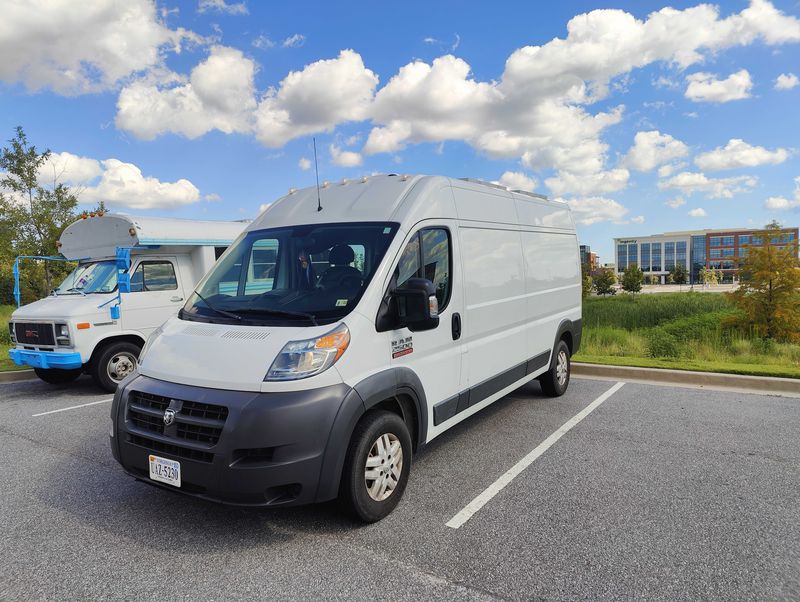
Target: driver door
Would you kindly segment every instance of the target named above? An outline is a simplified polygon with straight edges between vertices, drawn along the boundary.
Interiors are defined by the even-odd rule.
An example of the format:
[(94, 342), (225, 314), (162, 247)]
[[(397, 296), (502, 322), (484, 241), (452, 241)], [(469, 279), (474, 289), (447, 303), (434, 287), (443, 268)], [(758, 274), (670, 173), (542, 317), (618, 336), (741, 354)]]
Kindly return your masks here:
[(178, 311), (184, 300), (184, 292), (180, 277), (177, 258), (173, 256), (144, 258), (131, 268), (131, 292), (122, 294), (120, 320), (123, 330), (133, 330), (141, 332), (145, 337)]

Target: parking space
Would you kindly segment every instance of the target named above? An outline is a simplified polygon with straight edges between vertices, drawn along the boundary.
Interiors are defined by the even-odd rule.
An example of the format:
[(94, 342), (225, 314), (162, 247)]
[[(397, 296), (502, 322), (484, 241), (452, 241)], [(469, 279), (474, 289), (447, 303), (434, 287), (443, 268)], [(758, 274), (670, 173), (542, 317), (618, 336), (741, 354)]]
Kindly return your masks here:
[(613, 386), (611, 382), (574, 378), (566, 395), (557, 399), (543, 398), (537, 384), (524, 387), (433, 441), (416, 459), (403, 503), (381, 523), (364, 527), (340, 516), (335, 504), (276, 510), (248, 510), (216, 506), (148, 486), (125, 476), (108, 451), (109, 405), (87, 380), (59, 389), (34, 381), (0, 385), (0, 452), (4, 460), (0, 505), (0, 599), (117, 598), (134, 599), (173, 598), (367, 599), (694, 598), (800, 598), (800, 440), (800, 403), (795, 399), (625, 384), (565, 433), (456, 530), (446, 524), (503, 474)]

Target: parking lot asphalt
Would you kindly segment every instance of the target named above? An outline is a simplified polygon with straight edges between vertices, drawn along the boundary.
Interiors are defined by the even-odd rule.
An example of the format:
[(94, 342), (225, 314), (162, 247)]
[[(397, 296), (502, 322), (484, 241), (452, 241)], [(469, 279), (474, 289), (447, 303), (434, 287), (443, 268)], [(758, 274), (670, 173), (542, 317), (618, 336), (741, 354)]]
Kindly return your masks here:
[(239, 509), (210, 504), (152, 487), (126, 476), (111, 457), (108, 442), (110, 395), (98, 393), (87, 378), (61, 388), (33, 381), (0, 384), (0, 542), (0, 600), (160, 599), (550, 599), (800, 599), (800, 400), (627, 383), (575, 424), (456, 530), (446, 524), (504, 473), (614, 385), (605, 381), (574, 378), (566, 395), (557, 399), (543, 398), (537, 383), (521, 388), (433, 441), (416, 457), (404, 499), (392, 516), (366, 527), (341, 516), (335, 504), (268, 510)]

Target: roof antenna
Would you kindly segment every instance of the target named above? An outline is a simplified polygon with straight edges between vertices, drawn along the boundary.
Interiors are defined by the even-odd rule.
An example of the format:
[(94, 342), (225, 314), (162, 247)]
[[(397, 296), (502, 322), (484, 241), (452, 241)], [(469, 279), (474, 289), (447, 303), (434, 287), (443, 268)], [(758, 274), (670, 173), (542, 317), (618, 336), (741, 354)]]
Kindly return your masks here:
[(314, 162), (315, 168), (316, 184), (318, 199), (318, 206), (317, 210), (318, 212), (322, 210), (321, 203), (319, 181), (318, 174), (317, 155), (315, 137), (312, 137), (314, 154)]

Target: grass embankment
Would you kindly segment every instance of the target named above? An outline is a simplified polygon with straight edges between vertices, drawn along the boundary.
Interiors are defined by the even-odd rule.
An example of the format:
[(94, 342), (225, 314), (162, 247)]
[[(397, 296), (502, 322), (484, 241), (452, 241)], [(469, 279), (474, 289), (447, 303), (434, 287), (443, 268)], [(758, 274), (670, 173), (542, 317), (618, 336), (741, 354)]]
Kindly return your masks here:
[(8, 323), (12, 313), (16, 307), (12, 305), (0, 305), (0, 325), (3, 329), (0, 332), (0, 371), (23, 369), (24, 367), (18, 366), (12, 362), (8, 354), (8, 350), (12, 347), (12, 345), (8, 330)]
[(622, 295), (607, 298), (593, 297), (583, 302), (583, 336), (580, 352), (575, 356), (576, 361), (605, 364), (800, 378), (800, 345), (766, 341), (740, 329), (726, 327), (726, 321), (736, 311), (726, 296), (687, 292), (655, 295)]

